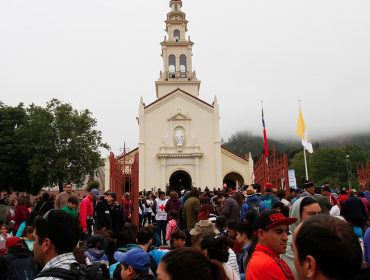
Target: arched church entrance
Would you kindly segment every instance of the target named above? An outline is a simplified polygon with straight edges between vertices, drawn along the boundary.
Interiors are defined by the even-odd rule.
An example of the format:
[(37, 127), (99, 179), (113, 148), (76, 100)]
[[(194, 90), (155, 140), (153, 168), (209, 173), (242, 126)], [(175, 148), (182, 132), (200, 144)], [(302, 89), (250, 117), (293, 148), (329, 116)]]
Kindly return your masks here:
[(184, 189), (190, 189), (192, 184), (191, 176), (185, 171), (180, 170), (175, 172), (171, 175), (171, 176), (169, 180), (170, 185), (173, 189), (178, 191), (181, 190), (181, 187), (184, 187)]
[(238, 173), (234, 172), (230, 172), (225, 176), (223, 180), (223, 184), (227, 184), (225, 185), (230, 186), (234, 189), (236, 189), (236, 185), (243, 186), (244, 184), (244, 180), (242, 176)]

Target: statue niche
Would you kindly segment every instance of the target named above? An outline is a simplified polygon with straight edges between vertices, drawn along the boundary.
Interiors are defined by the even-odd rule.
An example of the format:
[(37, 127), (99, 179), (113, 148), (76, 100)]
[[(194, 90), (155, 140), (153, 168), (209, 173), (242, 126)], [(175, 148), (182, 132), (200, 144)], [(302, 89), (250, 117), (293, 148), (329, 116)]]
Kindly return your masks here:
[(184, 134), (181, 128), (179, 126), (176, 131), (175, 138), (175, 140), (177, 147), (182, 147), (184, 143), (185, 137), (184, 139)]

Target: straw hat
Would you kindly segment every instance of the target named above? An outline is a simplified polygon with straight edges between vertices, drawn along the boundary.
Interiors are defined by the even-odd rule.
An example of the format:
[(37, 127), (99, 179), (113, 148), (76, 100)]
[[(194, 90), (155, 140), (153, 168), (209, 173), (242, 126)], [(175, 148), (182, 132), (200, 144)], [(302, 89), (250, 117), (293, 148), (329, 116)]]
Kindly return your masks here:
[(246, 191), (243, 192), (245, 193), (243, 193), (245, 197), (250, 197), (254, 195), (255, 195), (255, 191), (252, 186), (249, 186)]

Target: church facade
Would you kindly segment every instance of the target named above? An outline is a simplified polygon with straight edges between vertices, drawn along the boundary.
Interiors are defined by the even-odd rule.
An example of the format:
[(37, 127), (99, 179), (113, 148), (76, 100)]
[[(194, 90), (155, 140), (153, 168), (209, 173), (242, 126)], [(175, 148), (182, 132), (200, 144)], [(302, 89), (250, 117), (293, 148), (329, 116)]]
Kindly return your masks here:
[(155, 82), (157, 100), (145, 106), (143, 98), (140, 100), (138, 121), (139, 125), (139, 138), (138, 149), (134, 151), (139, 153), (139, 190), (152, 190), (160, 188), (163, 190), (170, 185), (176, 188), (192, 186), (203, 189), (208, 185), (208, 189), (221, 188), (225, 183), (233, 186), (247, 184), (251, 184), (253, 179), (253, 162), (251, 154), (244, 157), (238, 155), (221, 146), (219, 126), (219, 105), (215, 96), (211, 105), (199, 98), (200, 83), (192, 66), (192, 48), (194, 44), (186, 35), (188, 22), (185, 14), (182, 10), (182, 1), (170, 1), (170, 11), (165, 22), (167, 35), (161, 44), (162, 48), (163, 66), (159, 79)]

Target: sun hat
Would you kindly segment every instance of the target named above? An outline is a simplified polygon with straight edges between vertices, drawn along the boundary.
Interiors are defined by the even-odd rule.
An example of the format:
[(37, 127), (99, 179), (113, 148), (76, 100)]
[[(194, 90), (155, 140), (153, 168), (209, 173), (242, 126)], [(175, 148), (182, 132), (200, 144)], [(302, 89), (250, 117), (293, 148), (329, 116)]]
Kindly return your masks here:
[(209, 233), (219, 234), (219, 231), (216, 229), (215, 228), (212, 222), (208, 220), (202, 220), (197, 223), (196, 222), (195, 228), (193, 228), (190, 232), (191, 235), (204, 234), (211, 234)]

